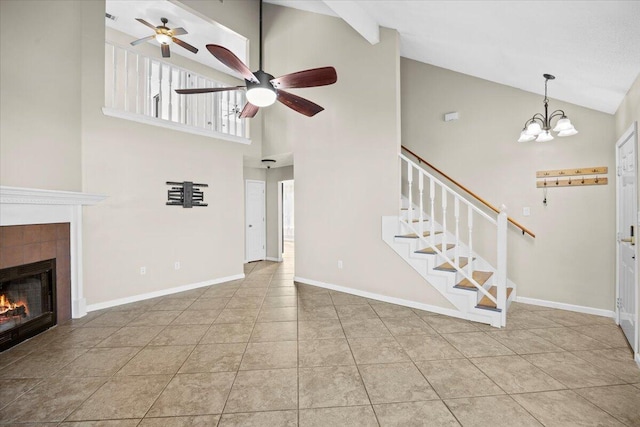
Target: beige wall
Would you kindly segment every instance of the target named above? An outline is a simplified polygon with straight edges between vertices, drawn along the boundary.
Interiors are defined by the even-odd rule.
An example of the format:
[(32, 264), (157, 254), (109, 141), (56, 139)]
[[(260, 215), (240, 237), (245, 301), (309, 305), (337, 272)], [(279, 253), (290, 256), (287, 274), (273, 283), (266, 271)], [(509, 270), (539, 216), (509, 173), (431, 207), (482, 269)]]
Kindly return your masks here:
[[(0, 7), (0, 184), (10, 186), (77, 191), (81, 189), (80, 79), (81, 27), (80, 1), (32, 1), (2, 0)], [(44, 30), (53, 26), (55, 30), (53, 35)]]
[(640, 122), (640, 75), (639, 75), (629, 90), (615, 114), (616, 132), (616, 138), (619, 138), (627, 131), (634, 121)]
[[(615, 194), (614, 119), (612, 115), (553, 100), (553, 81), (549, 85), (551, 109), (564, 109), (580, 133), (570, 138), (559, 138), (547, 143), (516, 143), (525, 120), (543, 109), (543, 96), (530, 93), (433, 66), (402, 58), (402, 126), (403, 144), (496, 206), (506, 204), (510, 216), (534, 232), (537, 238), (524, 237), (513, 227), (509, 233), (509, 278), (517, 284), (519, 296), (610, 310), (614, 310), (615, 218)], [(543, 191), (536, 188), (535, 171), (606, 165), (609, 169), (609, 185), (571, 188), (551, 188), (548, 192), (548, 206), (542, 206)], [(443, 114), (454, 111), (460, 112), (460, 121), (444, 122)], [(531, 207), (531, 217), (522, 216), (523, 207)]]
[[(104, 116), (101, 109), (104, 105), (104, 1), (1, 1), (2, 77), (2, 128), (1, 175), (2, 185), (73, 190), (107, 195), (108, 199), (99, 205), (86, 208), (84, 214), (84, 273), (85, 295), (89, 305), (241, 274), (244, 256), (243, 197), (243, 156), (261, 156), (261, 126), (259, 121), (252, 122), (253, 145), (249, 146), (169, 130)], [(257, 39), (257, 1), (220, 2), (188, 2), (194, 9), (252, 39)], [(206, 208), (185, 209), (166, 205), (167, 180), (190, 180), (210, 184), (205, 193)], [(56, 41), (64, 40), (65, 49), (53, 49), (41, 30), (54, 22), (56, 26)], [(26, 155), (32, 153), (39, 155), (26, 169)], [(257, 62), (257, 50), (251, 50), (252, 62)], [(139, 275), (139, 267), (146, 267), (146, 276)], [(176, 261), (182, 263), (179, 270), (173, 269)], [(175, 61), (185, 65), (177, 55)]]
[[(279, 75), (308, 68), (332, 65), (338, 72), (338, 82), (332, 86), (294, 91), (327, 108), (311, 119), (278, 104), (265, 111), (265, 136), (279, 130), (280, 144), (293, 147), (295, 153), (296, 231), (295, 276), (356, 289), (450, 308), (449, 303), (416, 273), (381, 240), (381, 216), (396, 214), (399, 195), (397, 179), (397, 154), (399, 147), (399, 58), (398, 35), (394, 30), (382, 29), (380, 43), (372, 46), (342, 21), (335, 18), (267, 5), (266, 12), (267, 30), (266, 67), (271, 74)], [(343, 260), (343, 269), (337, 269), (337, 260)], [(286, 120), (286, 127), (278, 127)]]
[(266, 170), (266, 176), (267, 180), (266, 185), (266, 234), (267, 238), (266, 243), (266, 256), (270, 259), (279, 259), (280, 255), (278, 252), (278, 241), (280, 238), (278, 231), (278, 182), (288, 180), (294, 179), (294, 166), (284, 166), (286, 167), (273, 168)]
[[(99, 205), (85, 209), (85, 248), (84, 269), (87, 303), (93, 304), (242, 274), (244, 257), (243, 180), (243, 156), (253, 152), (260, 153), (259, 137), (249, 146), (175, 131), (104, 116), (101, 111), (104, 100), (104, 26), (104, 5), (99, 2), (84, 2), (85, 21), (94, 23), (84, 27), (83, 72), (83, 116), (82, 123), (83, 145), (83, 189), (87, 192), (108, 195), (108, 199)], [(165, 205), (168, 187), (165, 181), (190, 181), (206, 183), (205, 200), (210, 206), (188, 209)], [(211, 17), (224, 25), (229, 8), (239, 14), (246, 8), (253, 8), (253, 3), (240, 2), (218, 10), (219, 14)], [(174, 60), (185, 66), (186, 59), (177, 56)], [(256, 133), (252, 123), (252, 137), (260, 134), (258, 124)], [(180, 262), (182, 268), (174, 270), (174, 262)], [(146, 266), (146, 275), (140, 275), (139, 269)], [(196, 2), (194, 7), (206, 5)]]

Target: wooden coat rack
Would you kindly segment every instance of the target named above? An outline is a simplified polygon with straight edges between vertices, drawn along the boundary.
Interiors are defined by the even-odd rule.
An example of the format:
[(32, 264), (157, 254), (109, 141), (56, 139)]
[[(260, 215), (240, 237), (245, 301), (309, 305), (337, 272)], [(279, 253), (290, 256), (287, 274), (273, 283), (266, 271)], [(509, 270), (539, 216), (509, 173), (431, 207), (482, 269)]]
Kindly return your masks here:
[(537, 188), (562, 187), (572, 186), (603, 185), (608, 185), (608, 179), (606, 175), (608, 172), (608, 167), (591, 167), (587, 168), (565, 169), (557, 170), (537, 171), (536, 176), (537, 180), (536, 184)]

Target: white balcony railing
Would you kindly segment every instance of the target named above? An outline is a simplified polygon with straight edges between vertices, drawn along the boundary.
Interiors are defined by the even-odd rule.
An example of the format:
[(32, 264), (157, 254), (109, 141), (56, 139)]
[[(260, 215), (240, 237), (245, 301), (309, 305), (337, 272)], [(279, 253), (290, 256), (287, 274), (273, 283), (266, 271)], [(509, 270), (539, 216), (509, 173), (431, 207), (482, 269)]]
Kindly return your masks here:
[(145, 56), (131, 49), (106, 41), (105, 51), (105, 114), (193, 133), (249, 144), (249, 121), (238, 117), (245, 103), (245, 92), (240, 90), (193, 95), (179, 95), (174, 90), (183, 88), (222, 87), (227, 85), (158, 59)]

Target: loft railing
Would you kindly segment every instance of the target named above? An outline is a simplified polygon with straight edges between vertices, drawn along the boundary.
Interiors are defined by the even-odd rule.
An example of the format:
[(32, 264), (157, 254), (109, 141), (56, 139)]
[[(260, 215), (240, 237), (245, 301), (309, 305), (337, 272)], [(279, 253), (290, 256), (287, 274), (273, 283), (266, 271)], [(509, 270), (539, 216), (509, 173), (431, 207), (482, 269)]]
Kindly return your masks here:
[[(408, 198), (409, 203), (406, 221), (402, 220), (408, 228), (416, 234), (421, 243), (430, 247), (444, 262), (448, 263), (463, 277), (476, 287), (479, 293), (491, 300), (501, 312), (503, 327), (506, 323), (507, 279), (507, 214), (504, 205), (499, 211), (495, 218), (475, 205), (403, 154), (399, 154), (401, 193)], [(498, 290), (495, 297), (474, 279), (475, 264), (474, 249), (474, 230), (479, 219), (489, 225), (481, 224), (484, 235), (488, 227), (493, 230), (496, 268), (491, 280)], [(449, 256), (449, 244), (453, 244), (453, 256)], [(462, 260), (463, 255), (467, 257), (466, 269)], [(462, 253), (463, 243), (467, 248), (466, 253)], [(453, 212), (448, 209), (452, 200)], [(401, 202), (400, 210), (404, 209)], [(436, 228), (436, 221), (440, 223)], [(485, 247), (488, 243), (482, 242)]]
[(175, 88), (216, 87), (229, 86), (159, 59), (145, 56), (131, 49), (106, 41), (105, 52), (105, 97), (106, 113), (116, 116), (172, 128), (198, 134), (233, 140), (237, 142), (249, 143), (249, 128), (247, 120), (238, 118), (245, 101), (244, 91), (227, 91), (186, 96), (175, 93)]
[[(479, 202), (497, 214), (500, 213), (499, 209), (495, 207), (491, 204), (443, 172), (406, 147), (401, 145), (402, 149), (418, 160), (418, 163), (423, 163), (443, 177), (447, 180), (467, 193)], [(533, 238), (535, 238), (535, 234), (508, 216), (507, 221), (521, 230), (523, 235), (527, 234)]]

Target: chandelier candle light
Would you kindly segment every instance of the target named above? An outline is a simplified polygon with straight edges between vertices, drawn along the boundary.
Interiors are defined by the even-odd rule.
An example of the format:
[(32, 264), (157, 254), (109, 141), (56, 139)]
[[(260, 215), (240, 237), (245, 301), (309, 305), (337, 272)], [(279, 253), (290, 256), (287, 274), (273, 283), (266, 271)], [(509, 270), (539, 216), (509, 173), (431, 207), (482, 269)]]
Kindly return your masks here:
[[(559, 137), (571, 136), (577, 134), (578, 132), (567, 117), (563, 110), (557, 110), (549, 115), (548, 110), (547, 84), (549, 80), (555, 79), (555, 76), (548, 74), (543, 74), (545, 82), (544, 115), (537, 113), (526, 122), (517, 142), (526, 142), (534, 140), (537, 142), (546, 142), (554, 139), (550, 131), (558, 132)], [(551, 129), (551, 121), (559, 116), (560, 118), (553, 129)]]

